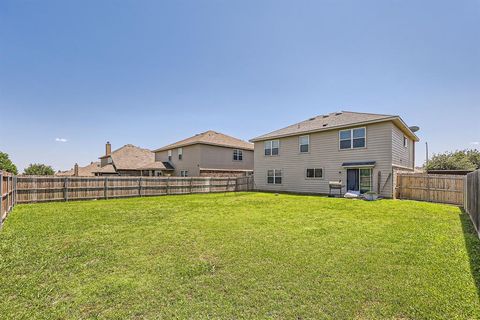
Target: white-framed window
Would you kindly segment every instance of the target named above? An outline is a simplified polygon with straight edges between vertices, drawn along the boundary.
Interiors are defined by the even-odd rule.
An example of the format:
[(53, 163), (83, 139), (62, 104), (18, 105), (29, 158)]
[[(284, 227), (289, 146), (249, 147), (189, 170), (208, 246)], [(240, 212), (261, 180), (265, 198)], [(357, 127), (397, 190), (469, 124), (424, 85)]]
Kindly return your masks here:
[(405, 136), (403, 136), (403, 145), (406, 149), (408, 146), (408, 138)]
[(183, 148), (178, 148), (178, 159), (181, 160), (183, 159)]
[(299, 149), (300, 153), (308, 153), (310, 149), (309, 146), (310, 146), (309, 139), (310, 136), (309, 135), (299, 136)]
[(306, 178), (309, 179), (322, 179), (323, 177), (323, 168), (307, 168), (306, 171)]
[(171, 161), (172, 159), (172, 150), (168, 150), (168, 161)]
[(270, 141), (265, 141), (264, 146), (264, 152), (265, 156), (274, 156), (279, 154), (279, 140), (268, 140)]
[(270, 184), (282, 184), (282, 171), (278, 169), (269, 169), (271, 170), (267, 170), (267, 183)]
[(359, 173), (359, 187), (360, 191), (362, 194), (366, 192), (372, 191), (372, 187), (373, 183), (372, 180), (372, 169), (368, 168), (361, 168)]
[(366, 127), (356, 128), (344, 130), (339, 130), (339, 148), (342, 150), (346, 149), (350, 149), (365, 148), (366, 146)]
[(181, 170), (180, 172), (180, 176), (183, 177), (188, 177), (188, 170)]
[(233, 152), (233, 160), (236, 161), (243, 161), (243, 151), (238, 149), (234, 149)]
[(112, 158), (110, 156), (109, 158), (108, 156), (107, 161), (108, 164), (112, 164), (113, 162)]

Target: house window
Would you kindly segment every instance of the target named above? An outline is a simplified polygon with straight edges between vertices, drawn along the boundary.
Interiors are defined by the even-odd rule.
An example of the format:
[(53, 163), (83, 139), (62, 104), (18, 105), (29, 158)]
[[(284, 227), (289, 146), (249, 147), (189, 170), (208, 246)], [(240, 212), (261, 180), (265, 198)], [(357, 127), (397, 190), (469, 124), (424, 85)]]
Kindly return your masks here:
[(343, 130), (339, 131), (339, 143), (340, 149), (348, 149), (365, 148), (366, 144), (366, 128), (356, 128), (354, 129)]
[(272, 140), (268, 141), (265, 141), (264, 147), (264, 151), (266, 156), (274, 156), (279, 154), (279, 140)]
[(178, 148), (178, 159), (181, 160), (183, 159), (183, 148)]
[(180, 176), (183, 177), (188, 177), (188, 170), (181, 170), (180, 172)]
[(406, 149), (408, 146), (408, 140), (406, 136), (403, 136), (403, 145)]
[(270, 184), (281, 184), (282, 182), (282, 174), (281, 170), (276, 169), (272, 169), (267, 171), (267, 183)]
[(300, 136), (299, 139), (299, 149), (301, 153), (308, 153), (309, 151), (309, 135), (304, 135), (306, 136)]
[(233, 152), (233, 160), (236, 161), (242, 161), (243, 159), (243, 152), (242, 150), (234, 149)]
[(315, 178), (319, 179), (323, 178), (323, 169), (321, 168), (310, 168), (306, 169), (306, 178), (311, 179), (315, 179)]
[(359, 183), (360, 191), (362, 194), (366, 192), (372, 191), (372, 170), (370, 169), (359, 169), (359, 175), (360, 179)]
[(172, 159), (172, 150), (168, 150), (168, 161), (171, 161)]
[(109, 158), (108, 156), (107, 161), (108, 164), (112, 164), (113, 162), (112, 158), (110, 156)]

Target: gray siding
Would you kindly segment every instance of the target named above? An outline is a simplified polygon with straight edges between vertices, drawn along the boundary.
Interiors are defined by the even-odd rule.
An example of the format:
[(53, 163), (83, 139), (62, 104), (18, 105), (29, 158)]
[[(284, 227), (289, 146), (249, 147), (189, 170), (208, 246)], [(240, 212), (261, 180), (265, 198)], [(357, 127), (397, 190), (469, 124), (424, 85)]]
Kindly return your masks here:
[(409, 168), (413, 170), (414, 166), (414, 141), (407, 137), (407, 147), (404, 147), (403, 143), (403, 139), (405, 135), (398, 127), (394, 125), (392, 129), (392, 165), (404, 168)]
[(201, 145), (201, 168), (224, 169), (249, 170), (253, 170), (253, 151), (249, 150), (243, 150), (243, 161), (233, 161), (233, 152), (234, 148), (229, 148), (216, 146), (206, 145)]
[[(280, 148), (278, 156), (264, 156), (264, 141), (255, 143), (254, 161), (255, 165), (255, 187), (260, 190), (311, 193), (321, 193), (325, 194), (329, 192), (329, 181), (337, 181), (341, 180), (343, 185), (346, 185), (346, 169), (342, 167), (342, 163), (356, 161), (377, 161), (373, 171), (373, 181), (372, 188), (386, 197), (392, 197), (392, 132), (394, 125), (391, 121), (366, 126), (367, 130), (367, 138), (366, 149), (339, 150), (339, 130), (326, 131), (310, 134), (310, 152), (305, 154), (299, 152), (299, 136), (280, 138)], [(267, 173), (268, 169), (282, 169), (282, 185), (267, 184)], [(305, 179), (305, 170), (312, 167), (324, 168), (324, 179)], [(381, 172), (380, 191), (378, 191), (378, 172)]]
[[(178, 160), (178, 148), (172, 149), (172, 158), (171, 162), (175, 168), (173, 175), (179, 176), (181, 170), (188, 170), (189, 176), (200, 176), (200, 168), (219, 169), (253, 170), (253, 151), (247, 150), (243, 150), (243, 161), (233, 161), (233, 152), (234, 148), (230, 148), (199, 144), (183, 147), (183, 160)], [(155, 161), (168, 161), (168, 151), (155, 152)]]
[[(190, 145), (192, 146), (183, 147), (183, 153), (182, 160), (179, 160), (178, 155), (178, 148), (172, 149), (172, 158), (171, 162), (175, 168), (173, 175), (176, 176), (180, 176), (180, 171), (187, 170), (189, 176), (200, 176), (200, 166), (201, 152), (200, 145)], [(168, 161), (168, 151), (155, 152), (155, 161)]]

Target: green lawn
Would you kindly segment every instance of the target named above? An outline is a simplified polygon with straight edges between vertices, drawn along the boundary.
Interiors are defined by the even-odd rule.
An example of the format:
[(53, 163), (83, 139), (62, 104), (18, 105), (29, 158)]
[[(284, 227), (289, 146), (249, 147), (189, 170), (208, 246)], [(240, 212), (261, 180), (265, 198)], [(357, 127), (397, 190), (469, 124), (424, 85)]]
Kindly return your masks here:
[(480, 317), (480, 243), (474, 234), (468, 217), (456, 207), (408, 201), (385, 200), (372, 202), (304, 196), (251, 193), (232, 193), (23, 205), (17, 206), (0, 232), (0, 319), (129, 318), (197, 318), (364, 319), (471, 319)]

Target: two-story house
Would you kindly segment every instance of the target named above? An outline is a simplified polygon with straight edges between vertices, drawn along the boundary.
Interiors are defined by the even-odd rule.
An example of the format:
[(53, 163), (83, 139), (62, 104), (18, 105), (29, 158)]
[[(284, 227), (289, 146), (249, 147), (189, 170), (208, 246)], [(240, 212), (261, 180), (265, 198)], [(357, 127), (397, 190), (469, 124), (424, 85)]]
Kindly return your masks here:
[(329, 194), (331, 182), (341, 185), (343, 193), (349, 190), (364, 192), (373, 191), (385, 197), (392, 197), (394, 170), (414, 170), (415, 160), (415, 144), (419, 139), (414, 132), (416, 127), (409, 128), (399, 116), (342, 111), (314, 117), (307, 120), (252, 139), (254, 146), (255, 188), (259, 190), (304, 193)]
[(213, 131), (207, 131), (188, 138), (154, 150), (156, 162), (167, 163), (173, 168), (172, 175), (177, 176), (243, 176), (253, 173), (253, 144), (224, 134)]

